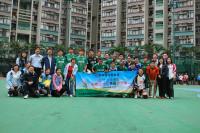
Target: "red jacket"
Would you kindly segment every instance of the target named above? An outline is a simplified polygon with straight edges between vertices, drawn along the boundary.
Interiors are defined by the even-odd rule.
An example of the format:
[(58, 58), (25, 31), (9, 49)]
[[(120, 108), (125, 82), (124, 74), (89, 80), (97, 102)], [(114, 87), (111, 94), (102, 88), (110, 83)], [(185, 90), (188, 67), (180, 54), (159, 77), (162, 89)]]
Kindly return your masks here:
[(147, 66), (146, 71), (146, 73), (150, 79), (148, 80), (156, 80), (156, 79), (159, 74), (159, 70), (157, 66), (156, 66), (153, 68), (152, 68), (149, 66)]

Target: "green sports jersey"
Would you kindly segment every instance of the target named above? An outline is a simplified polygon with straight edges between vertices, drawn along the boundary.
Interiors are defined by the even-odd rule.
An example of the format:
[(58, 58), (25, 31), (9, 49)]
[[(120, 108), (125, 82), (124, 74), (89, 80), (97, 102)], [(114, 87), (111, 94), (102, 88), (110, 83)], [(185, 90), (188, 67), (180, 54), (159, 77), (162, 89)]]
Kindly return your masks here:
[(77, 64), (76, 62), (77, 66), (78, 64), (78, 72), (83, 72), (86, 65), (88, 64), (87, 59), (85, 56), (77, 56), (76, 59)]
[(147, 67), (150, 63), (150, 61), (147, 61), (145, 64), (143, 61), (142, 66), (142, 68), (144, 72), (145, 75), (146, 73), (146, 69)]
[(76, 55), (74, 54), (69, 54), (69, 53), (65, 55), (66, 61), (66, 63), (70, 63), (72, 58), (76, 59)]
[(62, 71), (63, 72), (66, 64), (66, 60), (64, 56), (57, 56), (56, 59), (56, 68), (60, 68)]
[(101, 64), (101, 66), (98, 62), (98, 64), (95, 64), (93, 68), (95, 70), (93, 71), (99, 72), (103, 72), (108, 68), (106, 64)]
[(113, 60), (111, 59), (104, 59), (103, 62), (105, 64), (109, 66), (110, 66), (110, 65)]

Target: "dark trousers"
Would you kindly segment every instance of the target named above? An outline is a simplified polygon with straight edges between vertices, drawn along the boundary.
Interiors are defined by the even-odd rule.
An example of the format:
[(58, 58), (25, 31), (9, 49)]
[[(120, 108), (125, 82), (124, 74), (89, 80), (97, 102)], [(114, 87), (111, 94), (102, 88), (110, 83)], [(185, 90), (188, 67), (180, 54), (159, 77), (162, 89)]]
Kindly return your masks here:
[(161, 89), (162, 87), (161, 92), (161, 97), (165, 97), (165, 96), (168, 86), (169, 82), (168, 84), (168, 77), (164, 77), (164, 75), (161, 79)]
[(159, 91), (159, 95), (160, 97), (164, 97), (165, 95), (164, 89), (162, 83), (163, 85), (163, 78), (157, 78), (157, 80)]
[(8, 94), (12, 96), (18, 96), (18, 88), (16, 87), (13, 88), (15, 89), (10, 89), (8, 90)]
[(66, 79), (65, 83), (68, 95), (75, 95), (75, 79), (71, 80), (71, 78), (66, 78)]
[(45, 95), (43, 96), (48, 96), (46, 95), (50, 94), (50, 88), (46, 87), (42, 87), (44, 88), (40, 89), (40, 93), (43, 94)]
[(66, 90), (65, 89), (61, 89), (59, 93), (57, 90), (52, 90), (51, 95), (54, 97), (59, 97), (63, 95), (63, 94)]
[(37, 67), (34, 68), (36, 75), (37, 73), (38, 79), (40, 77), (42, 70), (41, 68), (35, 68)]
[(23, 87), (24, 89), (24, 95), (28, 95), (32, 97), (39, 97), (38, 88), (39, 87), (32, 85), (28, 85), (26, 82)]
[(167, 94), (169, 98), (174, 97), (174, 90), (173, 86), (174, 82), (173, 79), (169, 79), (171, 80), (168, 79), (168, 86), (167, 87), (166, 94)]

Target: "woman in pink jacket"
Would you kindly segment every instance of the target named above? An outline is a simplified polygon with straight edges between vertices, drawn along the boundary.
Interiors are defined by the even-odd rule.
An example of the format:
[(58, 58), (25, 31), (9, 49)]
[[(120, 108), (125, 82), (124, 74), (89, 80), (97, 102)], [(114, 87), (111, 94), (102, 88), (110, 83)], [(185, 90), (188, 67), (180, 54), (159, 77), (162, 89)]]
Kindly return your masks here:
[(64, 87), (63, 89), (63, 82), (64, 84), (63, 79), (61, 72), (61, 69), (57, 68), (59, 69), (56, 69), (56, 73), (54, 74), (52, 79), (53, 85), (52, 89), (53, 87), (53, 89), (51, 93), (52, 96), (54, 97), (58, 97), (62, 96), (62, 95), (65, 91)]

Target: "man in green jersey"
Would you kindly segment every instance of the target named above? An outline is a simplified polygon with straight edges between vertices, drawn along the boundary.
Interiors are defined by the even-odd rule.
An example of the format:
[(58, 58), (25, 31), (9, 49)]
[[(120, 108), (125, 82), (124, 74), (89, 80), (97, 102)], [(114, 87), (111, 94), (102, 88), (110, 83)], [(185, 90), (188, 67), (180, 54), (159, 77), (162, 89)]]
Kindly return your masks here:
[(79, 50), (79, 54), (76, 58), (76, 60), (78, 67), (78, 72), (86, 72), (87, 68), (87, 66), (88, 62), (86, 57), (84, 55), (84, 50), (82, 49)]
[(74, 51), (71, 47), (70, 49), (69, 47), (68, 54), (65, 55), (66, 60), (66, 64), (71, 62), (72, 57), (73, 58), (76, 58), (76, 54), (75, 56)]
[(102, 59), (99, 59), (98, 63), (94, 65), (93, 70), (93, 72), (101, 72), (108, 71), (108, 66), (107, 65), (103, 63)]
[(110, 57), (110, 56), (107, 52), (104, 57), (103, 62), (105, 65), (110, 66), (111, 62), (113, 61)]
[(56, 58), (55, 56), (56, 62), (56, 68), (59, 69), (57, 68), (61, 69), (61, 70), (63, 74), (66, 63), (66, 59), (63, 55), (63, 51), (60, 49), (58, 52)]

